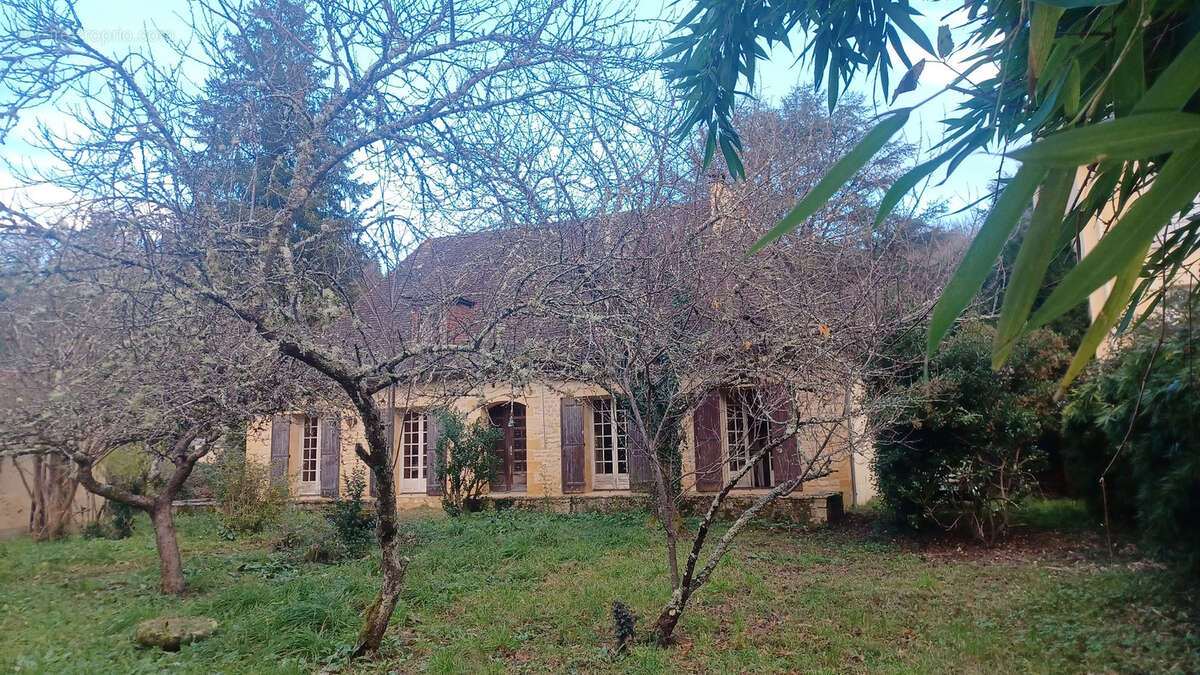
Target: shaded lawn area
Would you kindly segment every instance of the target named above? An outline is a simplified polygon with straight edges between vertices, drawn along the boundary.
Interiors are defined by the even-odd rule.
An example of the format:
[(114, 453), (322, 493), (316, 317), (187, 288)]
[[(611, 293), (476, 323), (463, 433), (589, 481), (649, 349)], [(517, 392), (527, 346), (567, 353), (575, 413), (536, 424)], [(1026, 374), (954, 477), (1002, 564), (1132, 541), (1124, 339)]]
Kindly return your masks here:
[[(157, 571), (149, 523), (140, 520), (134, 538), (122, 541), (72, 539), (40, 545), (20, 539), (0, 543), (0, 670), (32, 672), (312, 672), (330, 664), (351, 672), (678, 671), (1040, 672), (1200, 670), (1200, 641), (1195, 624), (1194, 596), (1173, 573), (1125, 554), (1110, 564), (1093, 531), (1022, 534), (1009, 546), (989, 551), (943, 543), (928, 548), (875, 535), (870, 521), (859, 515), (848, 526), (810, 531), (764, 525), (748, 533), (681, 622), (680, 645), (665, 651), (641, 645), (625, 656), (611, 656), (610, 601), (622, 599), (649, 625), (668, 596), (664, 558), (657, 534), (644, 515), (578, 516), (504, 512), (453, 519), (428, 517), (408, 523), (412, 564), (384, 651), (377, 661), (344, 666), (364, 607), (373, 597), (378, 573), (373, 558), (335, 565), (293, 565), (268, 552), (268, 535), (225, 541), (211, 516), (193, 515), (178, 518), (190, 592), (184, 599), (165, 599), (157, 593)], [(165, 613), (203, 614), (222, 622), (217, 636), (173, 654), (138, 649), (132, 641), (135, 623)], [(1044, 521), (1064, 507), (1033, 511)]]

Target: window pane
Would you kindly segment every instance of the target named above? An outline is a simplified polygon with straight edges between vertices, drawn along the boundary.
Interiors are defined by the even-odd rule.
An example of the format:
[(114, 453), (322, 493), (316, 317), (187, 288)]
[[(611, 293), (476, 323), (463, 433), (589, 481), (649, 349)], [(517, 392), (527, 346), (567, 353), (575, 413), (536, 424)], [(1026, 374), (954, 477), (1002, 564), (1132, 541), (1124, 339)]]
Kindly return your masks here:
[(301, 481), (309, 483), (317, 482), (318, 442), (318, 421), (316, 417), (306, 416), (304, 420), (302, 439)]
[(612, 414), (612, 399), (596, 399), (592, 401), (593, 431), (592, 437), (594, 452), (596, 474), (606, 475), (614, 473), (613, 459), (613, 452), (615, 440), (613, 435)]
[(726, 397), (726, 429), (730, 468), (735, 471), (743, 467), (747, 459), (745, 424), (745, 407), (742, 398), (735, 390)]

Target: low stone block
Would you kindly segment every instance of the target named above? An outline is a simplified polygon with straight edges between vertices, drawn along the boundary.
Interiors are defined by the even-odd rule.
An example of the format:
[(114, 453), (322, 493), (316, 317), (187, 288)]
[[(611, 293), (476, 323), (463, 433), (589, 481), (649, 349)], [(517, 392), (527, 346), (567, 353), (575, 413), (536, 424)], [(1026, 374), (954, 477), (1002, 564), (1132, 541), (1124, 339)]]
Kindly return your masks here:
[(204, 639), (212, 635), (218, 627), (218, 622), (210, 618), (194, 616), (171, 616), (152, 619), (139, 623), (136, 630), (136, 639), (139, 644), (149, 647), (157, 647), (167, 651), (176, 651), (183, 645)]

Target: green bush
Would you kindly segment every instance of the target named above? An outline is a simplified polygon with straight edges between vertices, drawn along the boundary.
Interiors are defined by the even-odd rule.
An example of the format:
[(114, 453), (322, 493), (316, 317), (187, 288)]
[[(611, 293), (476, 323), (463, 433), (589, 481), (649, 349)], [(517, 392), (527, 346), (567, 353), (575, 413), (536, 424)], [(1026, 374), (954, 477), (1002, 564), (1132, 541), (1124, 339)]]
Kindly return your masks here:
[(287, 496), (286, 489), (271, 480), (268, 467), (245, 457), (244, 453), (223, 452), (216, 458), (212, 487), (222, 527), (229, 533), (256, 533), (277, 520), (285, 507)]
[(344, 479), (348, 500), (337, 496), (325, 512), (326, 518), (344, 547), (347, 557), (359, 558), (366, 554), (373, 542), (373, 537), (376, 521), (375, 517), (367, 511), (363, 497), (366, 487), (365, 471), (357, 465)]
[(1108, 467), (1105, 485), (1109, 521), (1134, 523), (1148, 548), (1161, 557), (1200, 571), (1200, 537), (1195, 523), (1200, 522), (1200, 437), (1194, 432), (1200, 415), (1200, 399), (1196, 390), (1200, 375), (1200, 366), (1195, 359), (1200, 339), (1183, 325), (1132, 340), (1132, 344), (1093, 370), (1092, 376), (1074, 387), (1062, 416), (1068, 473), (1095, 516), (1103, 517), (1104, 498), (1098, 481)]
[[(982, 323), (965, 325), (936, 352), (929, 363), (930, 379), (924, 380), (914, 368), (898, 388), (881, 395), (883, 403), (875, 414), (880, 431), (873, 465), (884, 509), (915, 530), (935, 525), (949, 529), (965, 526), (977, 539), (989, 542), (1004, 534), (1009, 526), (1011, 511), (1036, 488), (1036, 473), (1044, 464), (1045, 456), (1037, 441), (1057, 426), (1057, 411), (1051, 395), (1071, 356), (1061, 337), (1050, 331), (1036, 331), (1018, 343), (1006, 365), (998, 372), (990, 367), (994, 329)], [(914, 345), (905, 343), (896, 349), (912, 361)]]
[(479, 501), (484, 489), (492, 479), (497, 467), (496, 444), (501, 437), (501, 431), (490, 426), (486, 419), (479, 419), (469, 425), (463, 416), (454, 412), (444, 411), (437, 414), (443, 428), (437, 447), (437, 475), (444, 488), (442, 499), (443, 509), (451, 516), (478, 509)]
[(271, 549), (292, 559), (305, 562), (329, 564), (347, 558), (348, 552), (342, 540), (327, 518), (313, 512), (296, 510), (286, 513), (277, 526), (271, 541)]
[(284, 514), (274, 531), (271, 543), (273, 550), (297, 561), (327, 564), (364, 557), (371, 549), (376, 519), (363, 499), (366, 486), (365, 472), (357, 466), (345, 479), (347, 499), (337, 498), (321, 512), (293, 509)]

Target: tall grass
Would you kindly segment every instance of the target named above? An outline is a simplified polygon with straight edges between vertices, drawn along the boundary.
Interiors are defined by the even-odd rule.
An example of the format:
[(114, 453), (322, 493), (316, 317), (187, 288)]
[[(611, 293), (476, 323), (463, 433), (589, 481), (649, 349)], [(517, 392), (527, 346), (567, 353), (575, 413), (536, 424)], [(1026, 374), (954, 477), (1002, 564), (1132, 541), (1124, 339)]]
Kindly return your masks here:
[[(681, 646), (664, 652), (641, 644), (622, 657), (612, 656), (611, 600), (623, 600), (646, 622), (667, 598), (666, 569), (657, 532), (642, 514), (579, 516), (506, 512), (412, 521), (404, 534), (412, 560), (404, 594), (379, 661), (352, 665), (355, 672), (610, 671), (614, 672), (729, 671), (1077, 671), (1199, 669), (1200, 645), (1168, 571), (1134, 565), (986, 565), (966, 560), (933, 564), (890, 543), (858, 540), (835, 530), (810, 531), (752, 530), (684, 617)], [(129, 540), (0, 541), (0, 670), (31, 672), (312, 672), (328, 665), (344, 667), (364, 609), (379, 583), (375, 557), (332, 565), (296, 564), (268, 551), (269, 533), (225, 542), (211, 516), (191, 515), (178, 518), (190, 592), (182, 599), (166, 599), (157, 592), (157, 573), (149, 524), (142, 519)], [(201, 614), (221, 622), (217, 635), (174, 654), (136, 648), (131, 637), (138, 621), (167, 613)]]

